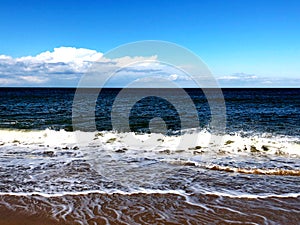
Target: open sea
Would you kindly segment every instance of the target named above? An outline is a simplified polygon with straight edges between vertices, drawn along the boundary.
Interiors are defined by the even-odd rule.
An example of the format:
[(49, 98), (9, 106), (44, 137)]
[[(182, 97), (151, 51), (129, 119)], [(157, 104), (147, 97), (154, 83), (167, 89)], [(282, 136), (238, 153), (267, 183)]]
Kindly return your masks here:
[[(212, 115), (206, 96), (200, 89), (185, 89), (187, 96), (175, 89), (130, 89), (125, 97), (118, 98), (121, 89), (103, 89), (94, 102), (94, 114), (86, 113), (90, 103), (89, 96), (95, 94), (94, 89), (88, 89), (76, 106), (73, 101), (77, 89), (67, 88), (0, 88), (0, 225), (24, 224), (90, 224), (152, 224), (184, 225), (189, 224), (300, 224), (300, 89), (279, 88), (269, 89), (255, 89), (247, 88), (223, 89), (226, 111), (226, 127), (218, 130), (218, 124), (211, 124), (212, 118), (219, 115)], [(177, 102), (185, 102), (186, 98), (191, 99), (197, 112), (195, 116), (184, 104), (178, 109), (165, 99), (155, 96), (157, 92)], [(140, 99), (128, 112), (125, 105), (141, 93), (147, 97)], [(151, 144), (140, 145), (130, 144), (131, 137), (138, 138), (142, 144), (151, 138)], [(127, 119), (129, 130), (123, 129), (119, 122)], [(89, 127), (89, 121), (93, 121), (94, 127)], [(180, 145), (182, 139), (189, 140)], [(215, 89), (210, 89), (211, 97)], [(74, 106), (78, 112), (74, 116)], [(222, 101), (216, 97), (215, 102)]]

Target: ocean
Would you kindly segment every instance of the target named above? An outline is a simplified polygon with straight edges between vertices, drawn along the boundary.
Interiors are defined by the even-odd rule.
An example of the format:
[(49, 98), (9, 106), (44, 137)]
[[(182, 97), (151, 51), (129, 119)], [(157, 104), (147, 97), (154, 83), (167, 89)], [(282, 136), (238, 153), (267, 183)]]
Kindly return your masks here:
[[(207, 92), (216, 103), (222, 102), (213, 90), (185, 89), (186, 95), (176, 89), (129, 89), (126, 96), (118, 97), (123, 89), (113, 88), (102, 89), (99, 96), (96, 89), (86, 89), (78, 102), (74, 105), (75, 88), (0, 88), (0, 224), (175, 224), (300, 224), (300, 88), (222, 88), (226, 110), (224, 115), (218, 115), (218, 108), (212, 113), (211, 102), (207, 100)], [(128, 109), (127, 105), (138, 96), (145, 96)], [(197, 112), (193, 113), (185, 103), (190, 101)], [(133, 142), (133, 138), (138, 139), (140, 144)], [(89, 96), (96, 96), (98, 98), (90, 100)], [(90, 108), (94, 109), (92, 113), (86, 111)], [(161, 97), (156, 96), (167, 96), (167, 100)]]

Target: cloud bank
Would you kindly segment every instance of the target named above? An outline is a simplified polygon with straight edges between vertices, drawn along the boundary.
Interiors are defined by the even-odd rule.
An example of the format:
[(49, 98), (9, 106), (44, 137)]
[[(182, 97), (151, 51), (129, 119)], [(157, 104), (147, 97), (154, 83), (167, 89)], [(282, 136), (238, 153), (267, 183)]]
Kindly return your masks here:
[[(116, 71), (113, 77), (105, 84), (109, 87), (121, 87), (137, 79), (143, 79), (150, 76), (156, 76), (167, 79), (171, 81), (187, 80), (186, 75), (180, 74), (176, 69), (168, 68), (164, 65), (154, 63), (157, 57), (156, 56), (142, 57), (143, 56), (131, 57), (128, 56), (119, 58), (111, 59), (104, 58), (102, 53), (89, 49), (69, 47), (61, 47), (55, 48), (52, 52), (48, 51), (42, 53), (35, 56), (27, 56), (18, 58), (14, 58), (6, 55), (0, 55), (0, 86), (5, 87), (26, 86), (45, 87), (76, 87), (82, 76), (93, 69), (97, 68), (97, 75), (99, 75), (113, 71)], [(98, 76), (87, 85), (92, 86), (93, 82), (102, 78)], [(138, 65), (134, 63), (139, 62)]]
[[(97, 51), (83, 48), (65, 47), (60, 47), (50, 51), (44, 52), (35, 56), (28, 56), (16, 58), (5, 55), (0, 55), (0, 87), (26, 87), (30, 86), (37, 87), (76, 87), (82, 76), (96, 64), (105, 69), (109, 68), (110, 71), (117, 71), (115, 75), (107, 82), (107, 86), (112, 87), (123, 87), (134, 80), (141, 79), (148, 80), (151, 87), (155, 87), (155, 80), (148, 77), (154, 76), (166, 79), (177, 84), (182, 87), (197, 87), (190, 77), (175, 68), (169, 67), (165, 65), (154, 63), (158, 56), (140, 57), (125, 57), (114, 59), (108, 59), (104, 58), (102, 53)], [(215, 76), (221, 87), (300, 87), (300, 79), (272, 78), (265, 78), (253, 74), (239, 73), (227, 75)], [(133, 64), (138, 61), (144, 61), (143, 63)], [(106, 72), (100, 70), (99, 74)]]
[(35, 56), (29, 56), (17, 58), (13, 58), (5, 55), (0, 55), (0, 80), (1, 86), (49, 86), (53, 85), (57, 86), (72, 85), (80, 78), (81, 74), (85, 72), (93, 62), (101, 58), (103, 54), (94, 50), (85, 49), (83, 48), (61, 47), (59, 48), (55, 48), (53, 52), (47, 51)]
[(292, 79), (292, 78), (266, 77), (258, 76), (253, 74), (239, 73), (235, 73), (235, 74), (224, 76), (218, 76), (217, 79), (220, 86), (225, 87), (300, 87), (300, 78), (296, 78)]

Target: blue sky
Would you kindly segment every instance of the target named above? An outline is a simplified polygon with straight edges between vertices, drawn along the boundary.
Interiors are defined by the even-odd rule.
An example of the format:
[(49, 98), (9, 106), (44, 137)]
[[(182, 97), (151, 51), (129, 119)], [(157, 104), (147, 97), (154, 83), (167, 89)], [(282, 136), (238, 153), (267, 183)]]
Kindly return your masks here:
[[(300, 1), (293, 0), (285, 1), (259, 1), (255, 0), (249, 1), (175, 1), (156, 0), (150, 1), (61, 1), (45, 1), (29, 0), (25, 1), (7, 0), (0, 3), (0, 55), (14, 59), (26, 56), (35, 56), (47, 51), (54, 52), (54, 48), (69, 47), (89, 49), (102, 53), (125, 43), (143, 40), (161, 40), (173, 42), (188, 48), (202, 58), (223, 86), (245, 86), (245, 80), (250, 78), (248, 86), (262, 86), (269, 83), (270, 86), (300, 86)], [(23, 85), (22, 81), (13, 84), (3, 82), (1, 86), (28, 85), (55, 85), (56, 81), (63, 86), (64, 84), (58, 77), (35, 83), (32, 76)], [(12, 74), (5, 74), (6, 61), (0, 65), (0, 82)], [(23, 70), (16, 69), (16, 73), (20, 74)]]

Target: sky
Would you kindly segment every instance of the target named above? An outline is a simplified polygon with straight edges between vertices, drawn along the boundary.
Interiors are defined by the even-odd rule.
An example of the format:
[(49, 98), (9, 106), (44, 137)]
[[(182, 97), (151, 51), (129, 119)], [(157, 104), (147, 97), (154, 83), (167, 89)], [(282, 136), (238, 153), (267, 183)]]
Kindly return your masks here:
[(0, 2), (0, 86), (76, 86), (80, 78), (84, 74), (91, 62), (97, 60), (105, 53), (121, 45), (132, 42), (144, 40), (161, 40), (175, 43), (188, 49), (199, 56), (209, 68), (221, 86), (228, 87), (260, 86), (275, 87), (300, 87), (300, 1), (294, 0), (284, 1), (272, 0), (246, 0), (178, 1), (155, 0), (149, 1), (110, 1), (72, 0), (74, 1), (4, 0)]

